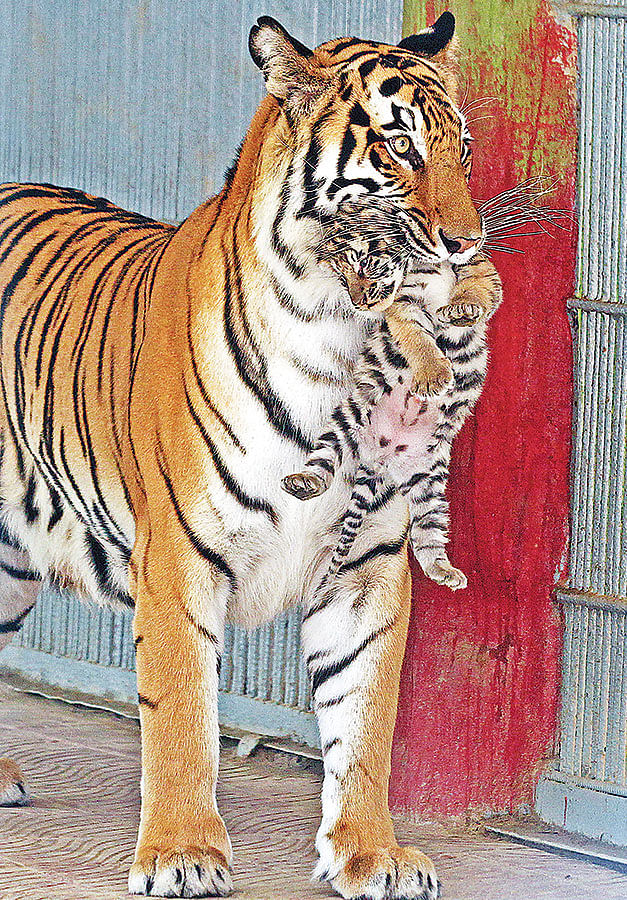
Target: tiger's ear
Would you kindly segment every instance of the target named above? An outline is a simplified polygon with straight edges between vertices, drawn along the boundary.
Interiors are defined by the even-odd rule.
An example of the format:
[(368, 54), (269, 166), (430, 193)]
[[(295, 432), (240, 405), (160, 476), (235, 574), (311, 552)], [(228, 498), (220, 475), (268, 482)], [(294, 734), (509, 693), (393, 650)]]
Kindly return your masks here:
[(455, 19), (452, 13), (447, 11), (442, 14), (433, 25), (418, 33), (404, 38), (398, 46), (427, 59), (439, 69), (448, 93), (455, 97), (458, 90), (458, 77), (457, 40), (454, 35), (455, 29)]
[(263, 73), (268, 92), (287, 107), (288, 111), (294, 114), (307, 114), (315, 102), (330, 84), (330, 76), (317, 62), (312, 51), (292, 36), (273, 18), (265, 16), (258, 19), (257, 23), (251, 30), (249, 37), (249, 48), (252, 59)]

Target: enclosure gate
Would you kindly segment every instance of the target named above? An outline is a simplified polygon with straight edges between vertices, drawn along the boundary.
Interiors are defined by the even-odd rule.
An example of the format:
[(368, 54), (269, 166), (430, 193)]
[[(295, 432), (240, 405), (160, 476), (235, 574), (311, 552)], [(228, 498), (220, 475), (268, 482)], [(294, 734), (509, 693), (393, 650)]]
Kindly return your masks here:
[(617, 3), (588, 3), (572, 10), (578, 17), (580, 96), (579, 203), (580, 226), (576, 296), (569, 304), (573, 324), (575, 371), (570, 584), (557, 595), (564, 612), (565, 631), (560, 745), (558, 763), (537, 788), (537, 810), (543, 818), (572, 830), (621, 844), (627, 843), (627, 261), (627, 2)]
[[(148, 216), (171, 221), (182, 219), (216, 190), (264, 91), (262, 77), (248, 56), (248, 31), (259, 15), (273, 15), (310, 46), (340, 35), (358, 35), (376, 40), (399, 41), (401, 34), (403, 0), (241, 0), (224, 4), (221, 0), (115, 0), (105, 3), (94, 0), (6, 0), (0, 41), (0, 181), (38, 181), (78, 187)], [(82, 605), (72, 597), (61, 598), (49, 592), (30, 615), (20, 636), (0, 656), (0, 664), (38, 679), (44, 684), (120, 701), (136, 701), (134, 658), (129, 615)], [(261, 733), (290, 736), (316, 747), (319, 740), (310, 700), (308, 676), (299, 651), (300, 612), (294, 611), (251, 633), (228, 628), (220, 684), (221, 724)]]

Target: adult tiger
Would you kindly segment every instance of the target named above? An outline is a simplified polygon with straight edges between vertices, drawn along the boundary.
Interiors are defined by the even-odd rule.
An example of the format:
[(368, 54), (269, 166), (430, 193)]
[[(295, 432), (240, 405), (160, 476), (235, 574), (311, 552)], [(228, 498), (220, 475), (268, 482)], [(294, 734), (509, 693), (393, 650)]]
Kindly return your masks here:
[[(218, 760), (217, 687), (225, 618), (254, 626), (300, 599), (307, 605), (325, 568), (351, 488), (340, 476), (320, 499), (304, 504), (281, 491), (281, 476), (299, 468), (328, 414), (351, 387), (351, 371), (372, 320), (355, 310), (323, 251), (325, 226), (341, 217), (344, 200), (359, 195), (362, 207), (386, 213), (400, 253), (465, 264), (481, 244), (481, 224), (469, 195), (470, 137), (454, 102), (453, 17), (445, 13), (432, 28), (394, 47), (353, 38), (333, 40), (310, 52), (271, 18), (262, 18), (250, 33), (250, 52), (265, 76), (269, 95), (261, 104), (222, 191), (176, 229), (121, 210), (104, 200), (49, 185), (5, 185), (0, 194), (0, 298), (2, 405), (0, 479), (2, 510), (0, 632), (15, 632), (35, 599), (40, 578), (53, 577), (76, 585), (103, 602), (135, 603), (134, 629), (142, 732), (143, 799), (138, 844), (129, 879), (130, 892), (183, 897), (227, 894), (231, 889), (229, 839), (214, 800)], [(345, 897), (436, 897), (435, 867), (418, 849), (396, 845), (387, 803), (390, 748), (410, 603), (410, 578), (406, 556), (407, 509), (402, 498), (379, 498), (340, 573), (332, 602), (305, 616), (303, 631), (324, 755), (323, 819), (316, 842), (320, 857), (317, 873)]]

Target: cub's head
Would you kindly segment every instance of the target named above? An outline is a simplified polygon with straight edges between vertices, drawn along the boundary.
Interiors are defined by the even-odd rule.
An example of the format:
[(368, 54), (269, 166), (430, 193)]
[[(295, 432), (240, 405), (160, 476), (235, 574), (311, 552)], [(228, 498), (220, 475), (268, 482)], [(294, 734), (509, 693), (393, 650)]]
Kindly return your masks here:
[(453, 47), (454, 17), (445, 12), (432, 27), (393, 46), (351, 38), (335, 39), (312, 51), (288, 34), (276, 20), (264, 16), (251, 31), (249, 43), (251, 55), (264, 74), (268, 92), (279, 102), (287, 142), (294, 153), (292, 185), (300, 175), (300, 205), (294, 217), (319, 221), (337, 249), (345, 232), (375, 238), (388, 237), (400, 257), (464, 263), (476, 253), (482, 243), (482, 225), (467, 188), (471, 169), (471, 138), (463, 116), (456, 105), (457, 82)]

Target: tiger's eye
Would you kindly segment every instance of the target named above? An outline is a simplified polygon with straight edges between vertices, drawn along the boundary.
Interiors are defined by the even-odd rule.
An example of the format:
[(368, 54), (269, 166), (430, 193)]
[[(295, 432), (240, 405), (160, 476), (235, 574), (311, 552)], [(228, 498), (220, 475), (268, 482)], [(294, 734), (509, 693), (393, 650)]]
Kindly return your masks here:
[(408, 155), (412, 147), (412, 141), (405, 135), (401, 135), (390, 139), (389, 144), (394, 153), (399, 156), (403, 157)]

